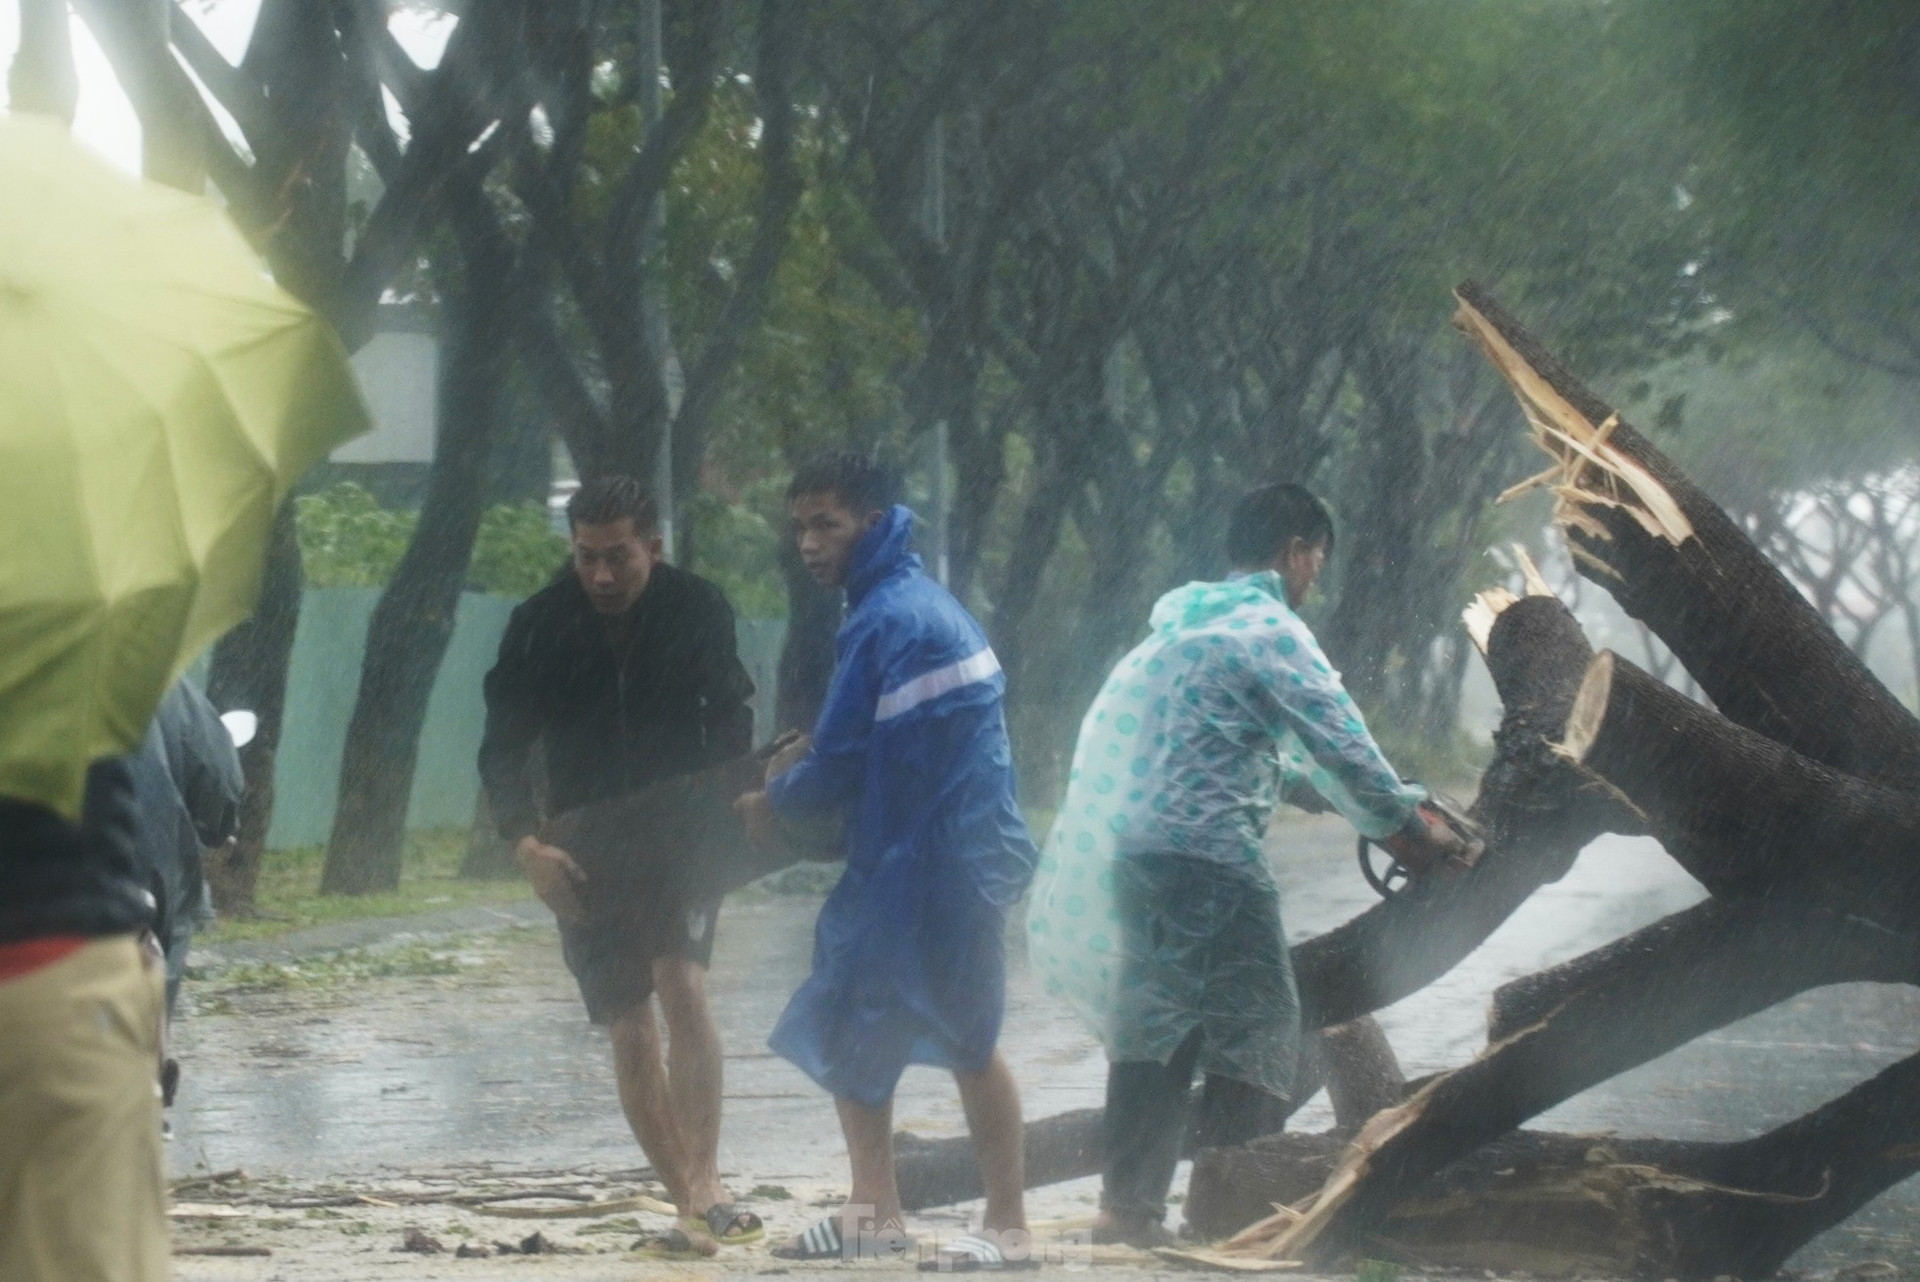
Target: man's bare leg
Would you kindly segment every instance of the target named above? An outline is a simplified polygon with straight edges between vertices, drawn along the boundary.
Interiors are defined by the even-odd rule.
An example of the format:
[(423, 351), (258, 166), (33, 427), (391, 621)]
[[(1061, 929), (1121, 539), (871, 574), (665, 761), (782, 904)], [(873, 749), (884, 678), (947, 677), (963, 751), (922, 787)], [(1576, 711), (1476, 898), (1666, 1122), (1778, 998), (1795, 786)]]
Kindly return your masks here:
[(609, 1025), (619, 1098), (624, 1113), (639, 1144), (676, 1205), (687, 1208), (685, 1144), (674, 1114), (667, 1069), (661, 1053), (660, 1034), (651, 997), (632, 1006)]
[(904, 1219), (897, 1186), (892, 1136), (892, 1098), (879, 1108), (868, 1107), (846, 1098), (835, 1100), (848, 1150), (852, 1182), (848, 1201), (842, 1212), (842, 1233), (849, 1241), (864, 1233), (902, 1231)]
[[(838, 1214), (843, 1238), (849, 1245), (875, 1234), (903, 1234), (904, 1220), (896, 1181), (892, 1134), (892, 1098), (880, 1108), (871, 1108), (838, 1096), (835, 1100), (849, 1154), (852, 1184), (848, 1198)], [(798, 1236), (784, 1244), (790, 1249), (802, 1246)]]
[(979, 1073), (954, 1073), (986, 1194), (983, 1229), (998, 1233), (1027, 1230), (1024, 1208), (1024, 1140), (1019, 1096), (1014, 1077), (997, 1051)]
[(686, 1197), (680, 1203), (683, 1213), (697, 1216), (729, 1198), (718, 1174), (718, 1150), (724, 1075), (723, 1048), (706, 999), (704, 967), (681, 958), (661, 958), (653, 963), (655, 985), (668, 1033), (667, 1068), (668, 1097), (682, 1144), (682, 1175)]

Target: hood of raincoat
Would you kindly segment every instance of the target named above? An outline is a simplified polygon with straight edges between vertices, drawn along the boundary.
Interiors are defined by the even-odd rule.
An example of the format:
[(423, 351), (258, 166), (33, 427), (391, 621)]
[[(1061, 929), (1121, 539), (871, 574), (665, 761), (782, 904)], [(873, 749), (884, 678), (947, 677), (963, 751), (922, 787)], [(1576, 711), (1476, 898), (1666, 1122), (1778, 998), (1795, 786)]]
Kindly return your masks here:
[(845, 583), (849, 605), (856, 605), (878, 585), (895, 575), (909, 573), (921, 568), (921, 558), (910, 549), (916, 517), (912, 510), (903, 504), (894, 504), (878, 524), (864, 534), (855, 544), (850, 555)]
[(1150, 626), (1155, 632), (1188, 631), (1203, 628), (1247, 606), (1250, 590), (1269, 597), (1283, 606), (1288, 604), (1284, 582), (1277, 572), (1268, 570), (1234, 577), (1218, 582), (1190, 582), (1163, 595), (1156, 603), (1150, 615)]

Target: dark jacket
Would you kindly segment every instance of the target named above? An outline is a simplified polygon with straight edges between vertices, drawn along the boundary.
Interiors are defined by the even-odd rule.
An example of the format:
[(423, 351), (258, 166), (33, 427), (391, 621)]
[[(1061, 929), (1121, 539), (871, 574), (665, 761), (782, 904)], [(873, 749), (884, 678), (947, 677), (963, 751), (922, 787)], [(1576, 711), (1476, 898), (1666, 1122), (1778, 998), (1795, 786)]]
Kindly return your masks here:
[(127, 757), (137, 800), (136, 847), (160, 905), (155, 930), (163, 948), (172, 954), (180, 926), (194, 927), (200, 920), (203, 895), (202, 849), (221, 846), (237, 832), (244, 782), (237, 751), (217, 712), (196, 685), (182, 677), (163, 697), (140, 748)]
[(536, 741), (544, 747), (548, 811), (558, 813), (737, 757), (751, 749), (753, 685), (737, 656), (733, 613), (720, 589), (697, 576), (661, 562), (635, 605), (617, 621), (598, 614), (571, 572), (526, 600), (510, 616), (495, 665), (485, 679), (487, 715), (478, 766), (496, 825), (510, 842), (534, 831), (542, 819), (529, 772), (529, 756)]
[(0, 797), (0, 945), (54, 935), (106, 936), (140, 931), (152, 923), (154, 905), (135, 846), (135, 805), (133, 785), (125, 758), (112, 758), (96, 763), (88, 773), (83, 823), (76, 824), (42, 805)]

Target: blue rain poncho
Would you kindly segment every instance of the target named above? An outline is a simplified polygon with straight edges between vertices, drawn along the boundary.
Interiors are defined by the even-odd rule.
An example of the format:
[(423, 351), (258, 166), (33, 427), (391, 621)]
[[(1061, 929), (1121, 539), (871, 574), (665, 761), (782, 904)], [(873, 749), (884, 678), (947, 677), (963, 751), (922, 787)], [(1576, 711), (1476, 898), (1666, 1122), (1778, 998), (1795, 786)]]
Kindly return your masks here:
[(812, 973), (796, 992), (769, 1039), (770, 1046), (835, 1095), (875, 1108), (886, 1103), (908, 1063), (977, 1072), (993, 1054), (1004, 1009), (1004, 912), (1026, 891), (1037, 856), (1018, 808), (1002, 704), (1005, 678), (981, 628), (949, 593), (925, 576), (909, 546), (914, 516), (899, 505), (854, 547), (847, 584), (849, 613), (837, 636), (835, 669), (808, 755), (768, 786), (774, 810), (795, 817), (846, 809), (847, 866), (818, 918)]
[[(1278, 894), (1263, 849), (1263, 836), (1285, 783), (1305, 782), (1366, 836), (1382, 838), (1403, 828), (1425, 793), (1398, 780), (1306, 624), (1289, 608), (1280, 576), (1266, 571), (1215, 583), (1190, 583), (1162, 597), (1151, 614), (1152, 634), (1119, 662), (1083, 720), (1064, 800), (1046, 844), (1029, 916), (1031, 962), (1048, 990), (1068, 999), (1104, 1043), (1111, 1061), (1166, 1061), (1197, 1027), (1206, 1033), (1201, 1068), (1288, 1095), (1297, 1049), (1298, 1004), (1278, 915)], [(1174, 914), (1155, 909), (1156, 887), (1178, 887), (1191, 899)], [(1249, 937), (1269, 921), (1272, 946)]]

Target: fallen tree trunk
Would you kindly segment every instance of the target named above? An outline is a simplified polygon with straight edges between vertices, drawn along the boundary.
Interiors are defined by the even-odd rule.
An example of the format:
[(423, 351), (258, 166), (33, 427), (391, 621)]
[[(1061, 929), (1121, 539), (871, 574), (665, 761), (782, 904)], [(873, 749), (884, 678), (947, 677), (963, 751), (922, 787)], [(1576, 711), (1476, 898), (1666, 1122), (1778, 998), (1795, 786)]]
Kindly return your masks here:
[(1367, 1016), (1326, 1030), (1322, 1035), (1322, 1047), (1327, 1065), (1327, 1089), (1334, 1114), (1336, 1134), (1357, 1132), (1375, 1113), (1400, 1103), (1407, 1092), (1406, 1078), (1379, 1021)]
[(1920, 798), (1842, 774), (1722, 717), (1608, 651), (1591, 663), (1567, 725), (1566, 752), (1612, 785), (1646, 817), (1650, 831), (1679, 862), (1717, 896), (1764, 895), (1794, 890), (1850, 909), (1894, 930), (1920, 925), (1920, 880), (1913, 876), (1920, 839)]
[(1456, 321), (1511, 385), (1556, 467), (1534, 480), (1552, 485), (1559, 501), (1556, 511), (1582, 573), (1611, 593), (1630, 617), (1644, 622), (1661, 638), (1727, 718), (1835, 769), (1890, 786), (1920, 790), (1920, 726), (1727, 515), (1658, 449), (1627, 424), (1475, 283), (1458, 286)]
[[(1748, 1141), (1715, 1143), (1526, 1132), (1509, 1134), (1429, 1180), (1352, 1245), (1359, 1250), (1421, 1266), (1529, 1272), (1549, 1276), (1625, 1275), (1652, 1278), (1768, 1277), (1814, 1235), (1841, 1222), (1882, 1191), (1920, 1170), (1920, 1055), (1893, 1066), (1821, 1109)], [(1290, 1134), (1266, 1137), (1241, 1148), (1206, 1150), (1195, 1161), (1187, 1205), (1189, 1222), (1201, 1236), (1220, 1236), (1268, 1218), (1269, 1207), (1300, 1201), (1320, 1188), (1341, 1154), (1335, 1136)]]
[(1572, 995), (1605, 979), (1627, 958), (1659, 950), (1682, 950), (1724, 934), (1734, 919), (1743, 919), (1743, 908), (1710, 898), (1591, 951), (1544, 970), (1517, 978), (1495, 990), (1489, 1007), (1487, 1043), (1504, 1042), (1528, 1026), (1543, 1021)]
[(1520, 1027), (1471, 1063), (1433, 1080), (1400, 1107), (1378, 1115), (1355, 1139), (1305, 1215), (1276, 1217), (1266, 1249), (1273, 1258), (1324, 1258), (1378, 1231), (1391, 1209), (1414, 1194), (1429, 1177), (1554, 1105), (1608, 1078), (1811, 987), (1847, 980), (1920, 982), (1920, 939), (1898, 936), (1851, 918), (1790, 901), (1728, 904), (1723, 916), (1694, 912), (1667, 934), (1642, 933), (1635, 947), (1618, 951), (1606, 965), (1591, 970), (1534, 1024)]
[[(1308, 1038), (1301, 1051), (1296, 1108), (1326, 1084), (1335, 1112), (1335, 1134), (1350, 1134), (1379, 1109), (1398, 1102), (1405, 1090), (1398, 1063), (1376, 1020), (1365, 1018)], [(903, 1205), (908, 1211), (971, 1200), (985, 1195), (971, 1140), (966, 1136), (930, 1141), (903, 1131), (896, 1135), (896, 1175)], [(1025, 1125), (1025, 1182), (1031, 1188), (1095, 1174), (1102, 1170), (1104, 1114), (1102, 1109), (1080, 1109), (1036, 1120)], [(1199, 1151), (1190, 1126), (1187, 1153)], [(1198, 1091), (1190, 1105), (1197, 1109)]]
[[(965, 1136), (932, 1141), (901, 1132), (895, 1136), (897, 1181), (902, 1206), (909, 1211), (972, 1200), (984, 1196), (972, 1141)], [(1025, 1125), (1025, 1183), (1029, 1189), (1097, 1173), (1101, 1170), (1103, 1109), (1080, 1109), (1032, 1121)]]

